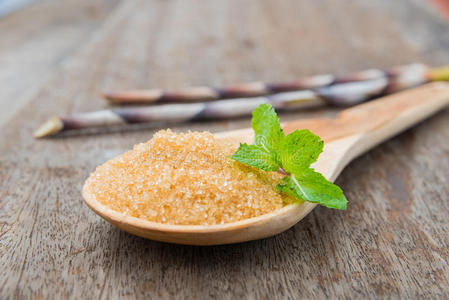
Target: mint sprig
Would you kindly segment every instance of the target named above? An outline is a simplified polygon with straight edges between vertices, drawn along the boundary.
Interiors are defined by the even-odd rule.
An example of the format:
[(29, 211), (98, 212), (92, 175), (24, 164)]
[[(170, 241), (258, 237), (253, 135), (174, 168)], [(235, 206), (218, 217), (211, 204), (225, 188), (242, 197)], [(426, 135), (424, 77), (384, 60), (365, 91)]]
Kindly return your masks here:
[(254, 145), (241, 144), (237, 151), (230, 157), (233, 159), (247, 165), (267, 171), (283, 171), (287, 174), (276, 187), (281, 192), (296, 198), (315, 203), (331, 208), (346, 210), (347, 206), (347, 200), (339, 187), (330, 182), (322, 175), (311, 168), (310, 165), (317, 160), (318, 157), (323, 150), (323, 140), (308, 130), (296, 130), (286, 136), (282, 129), (277, 115), (272, 106), (268, 104), (262, 104), (253, 111), (252, 124), (255, 134)]

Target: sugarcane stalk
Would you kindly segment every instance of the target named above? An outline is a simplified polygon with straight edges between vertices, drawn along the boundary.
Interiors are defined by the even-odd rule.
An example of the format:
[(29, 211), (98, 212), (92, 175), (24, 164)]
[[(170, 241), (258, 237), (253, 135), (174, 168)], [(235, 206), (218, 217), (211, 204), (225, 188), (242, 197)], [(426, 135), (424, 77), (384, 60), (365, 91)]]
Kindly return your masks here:
[(319, 88), (347, 82), (362, 81), (387, 77), (396, 77), (416, 76), (421, 78), (430, 76), (431, 69), (423, 64), (416, 63), (386, 70), (378, 69), (371, 69), (340, 76), (328, 75), (318, 75), (285, 82), (271, 83), (254, 82), (230, 86), (222, 88), (204, 87), (190, 87), (174, 91), (164, 91), (160, 89), (138, 90), (104, 93), (103, 97), (115, 104), (159, 104), (173, 102), (178, 102), (182, 103), (211, 101), (220, 99), (233, 98), (262, 96), (276, 93)]
[(319, 103), (322, 101), (316, 94), (311, 91), (300, 91), (296, 92), (283, 93), (267, 97), (265, 96), (255, 97), (248, 101), (248, 98), (239, 98), (227, 100), (221, 100), (210, 102), (179, 104), (167, 104), (156, 106), (134, 107), (111, 109), (82, 113), (66, 116), (55, 117), (46, 122), (35, 132), (34, 136), (38, 138), (56, 134), (63, 131), (86, 128), (139, 123), (182, 122), (187, 121), (211, 119), (222, 119), (247, 115), (251, 113), (254, 108), (263, 103), (271, 103), (274, 107), (279, 109), (286, 108), (296, 108)]
[(408, 72), (360, 81), (352, 81), (337, 83), (312, 90), (306, 90), (246, 98), (239, 98), (206, 102), (179, 104), (166, 104), (155, 106), (138, 106), (96, 111), (52, 118), (39, 128), (35, 133), (36, 138), (52, 135), (65, 131), (84, 128), (97, 127), (137, 123), (162, 123), (179, 122), (208, 119), (222, 119), (248, 115), (259, 105), (263, 103), (270, 103), (276, 110), (292, 110), (314, 105), (321, 105), (325, 103), (336, 106), (345, 106), (354, 105), (373, 98), (415, 86), (429, 81), (444, 80), (449, 80), (449, 68), (441, 68), (431, 71), (410, 73)]

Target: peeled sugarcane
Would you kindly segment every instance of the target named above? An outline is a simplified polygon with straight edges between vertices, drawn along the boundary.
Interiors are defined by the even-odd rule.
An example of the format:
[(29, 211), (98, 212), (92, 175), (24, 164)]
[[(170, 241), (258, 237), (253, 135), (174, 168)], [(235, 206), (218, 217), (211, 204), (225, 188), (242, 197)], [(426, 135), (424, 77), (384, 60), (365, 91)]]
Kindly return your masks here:
[[(409, 76), (414, 77), (420, 82), (425, 78), (432, 77), (433, 70), (423, 64), (416, 63), (386, 70), (378, 69), (371, 69), (340, 76), (328, 75), (319, 75), (306, 77), (291, 81), (274, 83), (252, 82), (220, 88), (206, 87), (190, 87), (174, 91), (164, 91), (160, 89), (138, 90), (104, 93), (103, 96), (112, 103), (121, 104), (158, 104), (176, 102), (182, 103), (211, 101), (220, 99), (261, 96), (277, 93), (310, 89), (315, 89), (340, 83), (369, 80), (387, 77), (400, 77)], [(414, 78), (408, 78), (410, 81)]]
[(291, 110), (313, 105), (328, 104), (336, 106), (347, 106), (357, 104), (375, 97), (391, 93), (431, 81), (444, 80), (449, 80), (449, 68), (443, 68), (430, 70), (416, 67), (399, 72), (394, 75), (386, 74), (382, 77), (350, 82), (339, 82), (314, 89), (247, 98), (240, 98), (197, 103), (175, 104), (167, 104), (155, 106), (147, 106), (110, 109), (52, 118), (39, 128), (35, 133), (35, 137), (39, 138), (56, 134), (60, 132), (76, 129), (111, 126), (123, 124), (142, 123), (178, 122), (207, 119), (221, 119), (249, 115), (260, 103), (270, 103), (276, 110)]

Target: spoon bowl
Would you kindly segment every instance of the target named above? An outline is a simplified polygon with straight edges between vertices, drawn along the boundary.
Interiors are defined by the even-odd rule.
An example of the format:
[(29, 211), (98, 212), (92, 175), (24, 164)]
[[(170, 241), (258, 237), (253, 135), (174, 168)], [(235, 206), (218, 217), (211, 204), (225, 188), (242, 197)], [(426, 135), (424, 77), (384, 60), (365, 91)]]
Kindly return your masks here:
[[(334, 119), (316, 119), (295, 121), (283, 124), (283, 128), (286, 134), (297, 129), (308, 129), (319, 136), (325, 141), (324, 150), (312, 167), (330, 181), (334, 181), (346, 165), (356, 157), (384, 141), (408, 128), (439, 111), (449, 104), (449, 83), (438, 82), (429, 84), (410, 90), (392, 95), (344, 110)], [(219, 225), (173, 225), (153, 222), (129, 216), (111, 209), (97, 201), (94, 194), (90, 192), (89, 186), (85, 183), (82, 193), (85, 203), (97, 214), (112, 224), (130, 233), (149, 239), (180, 244), (201, 245), (212, 245), (236, 243), (264, 238), (275, 235), (289, 229), (309, 213), (317, 205), (309, 202), (298, 204), (289, 204), (278, 210), (256, 217), (236, 222)], [(251, 143), (253, 139), (252, 129), (243, 129), (215, 134), (219, 139), (227, 139), (236, 144), (244, 142)]]

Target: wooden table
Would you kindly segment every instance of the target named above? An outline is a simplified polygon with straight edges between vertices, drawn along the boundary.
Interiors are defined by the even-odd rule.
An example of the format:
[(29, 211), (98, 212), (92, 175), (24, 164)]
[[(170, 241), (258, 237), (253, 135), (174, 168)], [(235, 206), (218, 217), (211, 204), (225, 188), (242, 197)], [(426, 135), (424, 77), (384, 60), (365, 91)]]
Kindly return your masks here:
[[(447, 64), (449, 60), (449, 25), (435, 9), (422, 1), (359, 0), (293, 1), (186, 1), (99, 1), (94, 5), (87, 1), (66, 0), (64, 6), (55, 0), (47, 0), (0, 19), (0, 52), (8, 54), (8, 72), (0, 66), (0, 74), (11, 82), (0, 86), (4, 96), (0, 100), (1, 121), (0, 149), (0, 298), (155, 298), (207, 299), (216, 298), (296, 299), (301, 298), (410, 298), (447, 299), (449, 295), (448, 247), (449, 243), (449, 109), (364, 155), (349, 165), (337, 181), (351, 202), (346, 213), (319, 207), (290, 230), (269, 239), (227, 246), (195, 247), (166, 244), (142, 239), (116, 229), (93, 213), (83, 204), (80, 193), (83, 182), (95, 166), (141, 142), (150, 139), (156, 128), (92, 135), (36, 140), (31, 137), (34, 130), (51, 115), (93, 110), (106, 106), (97, 96), (100, 91), (108, 89), (156, 87), (171, 88), (188, 85), (214, 85), (257, 80), (280, 80), (327, 72), (340, 73), (376, 66), (383, 67), (419, 61), (435, 65)], [(183, 124), (174, 130), (210, 130), (214, 132), (249, 126), (249, 119)], [(332, 115), (337, 110), (327, 109), (281, 114), (281, 120)], [(7, 40), (3, 32), (16, 31)]]

